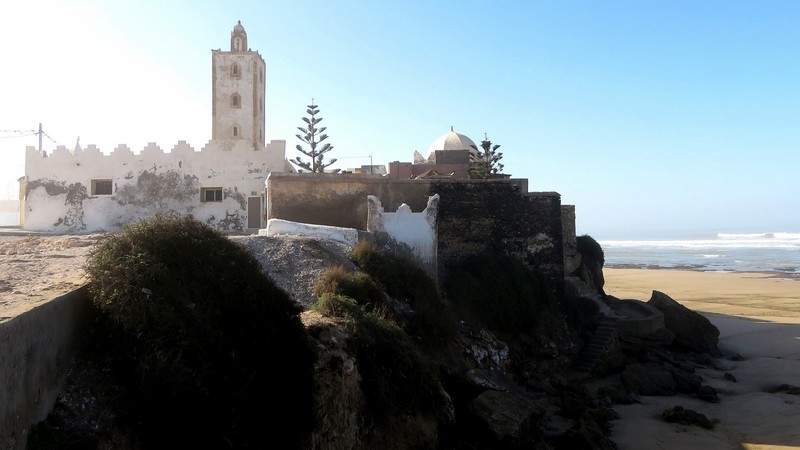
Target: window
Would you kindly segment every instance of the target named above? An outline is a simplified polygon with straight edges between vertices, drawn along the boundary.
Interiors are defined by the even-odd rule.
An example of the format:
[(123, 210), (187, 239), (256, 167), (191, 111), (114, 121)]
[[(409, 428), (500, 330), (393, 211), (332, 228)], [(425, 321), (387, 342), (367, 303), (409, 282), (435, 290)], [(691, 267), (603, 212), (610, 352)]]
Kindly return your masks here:
[(112, 195), (112, 179), (97, 179), (91, 181), (91, 195)]
[(239, 94), (234, 93), (231, 97), (231, 107), (234, 108), (241, 108), (241, 99)]
[(232, 131), (233, 138), (234, 137), (239, 137), (239, 130), (238, 126), (233, 126)]
[(222, 188), (218, 187), (212, 188), (201, 188), (201, 202), (221, 202), (223, 198)]
[(241, 74), (239, 65), (234, 63), (231, 68), (231, 76), (235, 78), (239, 78)]

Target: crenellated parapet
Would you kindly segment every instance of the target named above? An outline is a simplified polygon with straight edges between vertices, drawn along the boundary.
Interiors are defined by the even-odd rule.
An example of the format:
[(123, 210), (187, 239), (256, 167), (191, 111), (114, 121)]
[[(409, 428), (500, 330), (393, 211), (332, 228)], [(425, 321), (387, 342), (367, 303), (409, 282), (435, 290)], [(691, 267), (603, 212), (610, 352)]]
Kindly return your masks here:
[(107, 154), (94, 145), (72, 150), (60, 145), (49, 154), (28, 146), (26, 152), (25, 213), (24, 228), (45, 231), (83, 231), (120, 229), (121, 225), (156, 212), (170, 210), (194, 215), (198, 219), (222, 229), (240, 230), (246, 228), (260, 228), (262, 224), (262, 198), (265, 180), (270, 172), (284, 172), (288, 164), (285, 157), (285, 140), (272, 141), (264, 147), (256, 149), (247, 140), (210, 141), (198, 151), (183, 140), (167, 151), (152, 142), (136, 153), (123, 143)]
[(164, 151), (160, 146), (153, 142), (149, 143), (137, 153), (132, 151), (130, 147), (125, 144), (120, 144), (107, 154), (92, 144), (83, 149), (79, 148), (71, 150), (63, 145), (59, 145), (50, 152), (37, 150), (33, 145), (26, 148), (26, 158), (32, 160), (40, 159), (55, 160), (64, 160), (71, 159), (76, 161), (108, 158), (123, 162), (138, 160), (144, 158), (159, 158), (163, 157), (176, 159), (193, 158), (218, 158), (222, 156), (228, 158), (239, 156), (253, 159), (253, 152), (277, 153), (285, 157), (285, 140), (272, 140), (265, 147), (256, 149), (245, 140), (230, 140), (220, 141), (210, 140), (198, 151), (185, 141), (181, 140), (168, 151)]

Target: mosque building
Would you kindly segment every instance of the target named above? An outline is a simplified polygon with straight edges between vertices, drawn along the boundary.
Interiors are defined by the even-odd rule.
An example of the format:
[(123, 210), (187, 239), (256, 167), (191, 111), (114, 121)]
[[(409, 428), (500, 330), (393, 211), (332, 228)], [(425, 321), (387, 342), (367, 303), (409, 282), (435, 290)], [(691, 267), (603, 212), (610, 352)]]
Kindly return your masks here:
[(61, 145), (49, 154), (34, 147), (27, 147), (25, 174), (22, 184), (20, 223), (24, 229), (56, 232), (113, 231), (134, 220), (150, 216), (155, 212), (169, 210), (188, 214), (221, 230), (257, 229), (264, 226), (266, 209), (264, 188), (267, 175), (274, 172), (297, 172), (285, 157), (285, 140), (265, 141), (265, 116), (266, 64), (260, 54), (248, 48), (246, 31), (239, 21), (231, 33), (229, 50), (212, 50), (212, 138), (199, 152), (181, 140), (167, 153), (153, 142), (136, 154), (125, 145), (121, 145), (106, 155), (93, 145), (83, 148), (78, 144), (72, 151)]

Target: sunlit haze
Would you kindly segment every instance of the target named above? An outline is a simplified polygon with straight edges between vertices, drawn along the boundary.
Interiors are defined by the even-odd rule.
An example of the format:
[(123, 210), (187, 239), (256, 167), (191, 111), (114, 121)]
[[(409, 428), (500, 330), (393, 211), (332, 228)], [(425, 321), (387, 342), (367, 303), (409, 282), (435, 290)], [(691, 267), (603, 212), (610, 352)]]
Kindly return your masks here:
[(577, 232), (602, 239), (705, 235), (712, 232), (800, 232), (800, 3), (785, 1), (578, 1), (496, 2), (474, 1), (332, 2), (88, 1), (8, 1), (0, 17), (4, 62), (0, 77), (0, 198), (15, 198), (24, 169), (25, 146), (38, 146), (38, 137), (25, 130), (45, 129), (44, 149), (94, 144), (106, 154), (122, 143), (138, 153), (149, 141), (168, 151), (183, 139), (199, 151), (211, 137), (211, 49), (228, 48), (232, 28), (239, 19), (247, 30), (249, 47), (260, 52), (267, 64), (266, 139), (286, 139), (288, 159), (297, 156), (295, 132), (312, 97), (319, 106), (339, 168), (412, 160), (414, 149), (426, 154), (432, 141), (452, 128), (478, 142), (485, 136), (501, 147), (506, 174), (529, 179), (530, 191), (559, 191), (563, 203), (576, 205)]

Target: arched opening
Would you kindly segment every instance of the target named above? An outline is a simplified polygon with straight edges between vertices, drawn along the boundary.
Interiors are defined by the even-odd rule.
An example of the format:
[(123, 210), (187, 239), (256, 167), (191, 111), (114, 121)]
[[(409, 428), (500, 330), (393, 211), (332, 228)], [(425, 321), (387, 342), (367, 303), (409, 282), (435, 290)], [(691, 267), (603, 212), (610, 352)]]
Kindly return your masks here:
[(232, 77), (236, 77), (236, 78), (240, 77), (241, 73), (239, 65), (234, 63), (231, 68), (231, 73)]
[(241, 106), (241, 98), (239, 94), (235, 93), (231, 95), (231, 107), (234, 108), (240, 108)]
[(232, 133), (233, 137), (239, 137), (239, 127), (235, 125), (232, 128)]

